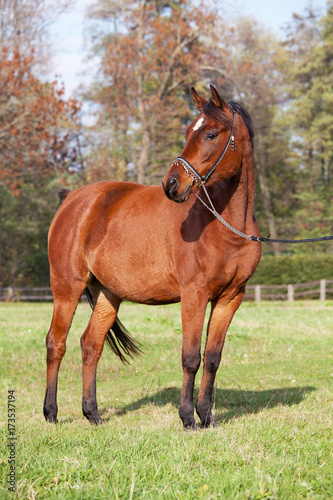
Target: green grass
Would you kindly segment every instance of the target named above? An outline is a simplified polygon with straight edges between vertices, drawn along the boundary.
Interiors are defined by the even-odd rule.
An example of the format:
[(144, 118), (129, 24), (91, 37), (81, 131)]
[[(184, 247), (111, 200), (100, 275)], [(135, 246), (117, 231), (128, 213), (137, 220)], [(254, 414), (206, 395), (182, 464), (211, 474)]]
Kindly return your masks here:
[[(67, 343), (67, 352), (60, 369), (58, 399), (59, 425), (46, 424), (42, 414), (45, 380), (45, 339), (52, 313), (51, 304), (0, 304), (1, 482), (0, 498), (49, 499), (151, 499), (216, 499), (333, 499), (333, 404), (333, 302), (299, 302), (293, 303), (246, 303), (241, 306), (229, 330), (214, 393), (214, 412), (218, 427), (184, 433), (177, 411), (182, 377), (180, 360), (181, 344), (180, 306), (150, 307), (124, 303), (121, 308), (120, 319), (142, 344), (145, 354), (126, 367), (106, 348), (98, 366), (97, 393), (100, 412), (105, 424), (93, 428), (81, 414), (81, 360), (79, 340), (91, 313), (87, 305), (79, 305)], [(7, 399), (10, 388), (16, 390), (16, 474), (17, 494), (7, 492), (6, 475), (9, 470), (7, 440)], [(202, 372), (200, 368), (196, 386), (197, 391)]]

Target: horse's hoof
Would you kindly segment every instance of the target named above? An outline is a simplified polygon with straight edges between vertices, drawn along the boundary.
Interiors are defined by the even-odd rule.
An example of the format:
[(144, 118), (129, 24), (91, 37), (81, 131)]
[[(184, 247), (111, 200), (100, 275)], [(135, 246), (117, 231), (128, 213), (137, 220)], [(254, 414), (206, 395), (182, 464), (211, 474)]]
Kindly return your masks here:
[(90, 414), (84, 413), (84, 415), (88, 420), (91, 425), (99, 425), (103, 423), (101, 418), (100, 417), (98, 413), (94, 415), (92, 414)]
[(57, 417), (55, 416), (48, 416), (44, 415), (46, 422), (54, 424), (57, 424), (58, 422)]
[(100, 425), (104, 422), (102, 420), (98, 415), (98, 418), (90, 418), (88, 419), (91, 425)]
[(56, 409), (53, 405), (53, 408), (44, 406), (43, 411), (43, 412), (46, 422), (55, 423), (55, 425), (58, 421), (57, 420), (57, 407)]
[(90, 424), (94, 425), (98, 425), (102, 423), (102, 420), (99, 415), (98, 412), (83, 411), (83, 415), (89, 420)]
[(194, 420), (192, 421), (194, 422), (187, 423), (183, 423), (183, 427), (185, 431), (193, 431), (198, 430), (198, 427)]
[(90, 424), (93, 425), (98, 425), (103, 423), (103, 422), (99, 415), (95, 416), (91, 415), (91, 414), (89, 415), (85, 413), (84, 412), (84, 417), (86, 417)]
[(202, 402), (200, 403), (202, 404), (197, 403), (196, 410), (198, 417), (199, 415), (200, 421), (200, 427), (203, 428), (207, 428), (211, 426), (214, 426), (214, 420), (212, 416), (211, 410), (211, 406)]
[(202, 421), (200, 425), (201, 428), (213, 428), (217, 427), (216, 423), (212, 418), (209, 422), (205, 421)]

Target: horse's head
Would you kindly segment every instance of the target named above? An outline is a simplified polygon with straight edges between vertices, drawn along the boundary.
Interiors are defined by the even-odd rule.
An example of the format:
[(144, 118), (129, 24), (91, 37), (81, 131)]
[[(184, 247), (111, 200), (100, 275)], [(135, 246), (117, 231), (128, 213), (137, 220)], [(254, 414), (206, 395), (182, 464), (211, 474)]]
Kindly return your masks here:
[(238, 117), (234, 108), (222, 99), (215, 88), (211, 85), (211, 98), (209, 102), (202, 97), (192, 88), (191, 92), (195, 104), (200, 113), (199, 115), (186, 131), (185, 136), (186, 142), (181, 156), (175, 160), (162, 182), (166, 196), (173, 201), (182, 202), (187, 200), (191, 192), (209, 181), (212, 183), (218, 180), (224, 180), (236, 174), (241, 166), (242, 156), (247, 143), (250, 143), (249, 131), (242, 120)]

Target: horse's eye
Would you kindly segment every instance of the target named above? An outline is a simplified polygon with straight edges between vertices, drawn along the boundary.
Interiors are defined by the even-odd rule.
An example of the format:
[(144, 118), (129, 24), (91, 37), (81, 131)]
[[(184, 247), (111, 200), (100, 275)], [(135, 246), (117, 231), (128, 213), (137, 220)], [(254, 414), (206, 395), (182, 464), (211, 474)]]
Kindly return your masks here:
[(211, 133), (207, 133), (205, 137), (205, 141), (206, 140), (212, 141), (217, 137), (216, 134)]

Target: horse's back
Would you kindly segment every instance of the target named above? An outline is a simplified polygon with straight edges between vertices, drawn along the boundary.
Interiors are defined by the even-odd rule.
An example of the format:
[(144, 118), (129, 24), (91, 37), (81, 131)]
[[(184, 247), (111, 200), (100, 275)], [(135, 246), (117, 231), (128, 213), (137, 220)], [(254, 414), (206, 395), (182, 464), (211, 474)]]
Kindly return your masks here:
[(120, 211), (122, 205), (128, 205), (127, 210), (141, 202), (146, 201), (152, 193), (156, 199), (156, 194), (162, 195), (162, 189), (157, 186), (146, 186), (134, 183), (114, 181), (102, 181), (83, 186), (74, 191), (68, 192), (61, 197), (61, 204), (52, 222), (49, 233), (49, 238), (53, 237), (54, 232), (61, 232), (62, 227), (67, 234), (71, 229), (75, 230), (77, 235), (78, 227), (83, 224), (85, 228), (89, 227), (91, 231), (98, 226), (105, 226), (105, 222), (104, 217), (108, 217), (113, 212)]
[(107, 211), (108, 205), (107, 199), (113, 196), (119, 198), (126, 188), (126, 183), (110, 182), (100, 182), (84, 186), (74, 191), (65, 193), (61, 192), (60, 200), (61, 204), (55, 215), (50, 227), (48, 239), (50, 264), (52, 264), (54, 254), (62, 253), (68, 246), (75, 248), (84, 244), (88, 231), (101, 221), (101, 216)]

